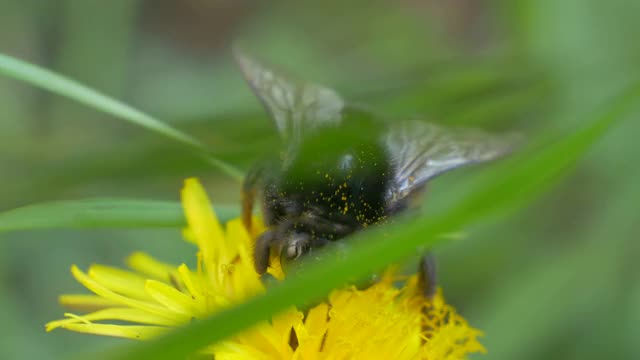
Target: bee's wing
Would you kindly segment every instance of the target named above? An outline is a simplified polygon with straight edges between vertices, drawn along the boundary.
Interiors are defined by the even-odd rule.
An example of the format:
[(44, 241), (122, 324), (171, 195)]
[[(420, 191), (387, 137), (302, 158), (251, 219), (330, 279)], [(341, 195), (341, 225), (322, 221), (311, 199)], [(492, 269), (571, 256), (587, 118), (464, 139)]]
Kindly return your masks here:
[(394, 189), (390, 201), (403, 199), (414, 191), (420, 189), (430, 179), (444, 172), (464, 165), (493, 160), (511, 151), (521, 138), (518, 134), (491, 134), (481, 130), (466, 128), (447, 128), (430, 123), (415, 121), (407, 121), (394, 123), (384, 137), (384, 143), (390, 155), (394, 171)]
[(300, 82), (281, 74), (255, 60), (236, 48), (233, 53), (247, 81), (272, 117), (283, 140), (289, 144), (299, 143), (302, 137), (317, 128), (323, 126), (335, 126), (340, 123), (345, 102), (334, 90), (315, 84)]

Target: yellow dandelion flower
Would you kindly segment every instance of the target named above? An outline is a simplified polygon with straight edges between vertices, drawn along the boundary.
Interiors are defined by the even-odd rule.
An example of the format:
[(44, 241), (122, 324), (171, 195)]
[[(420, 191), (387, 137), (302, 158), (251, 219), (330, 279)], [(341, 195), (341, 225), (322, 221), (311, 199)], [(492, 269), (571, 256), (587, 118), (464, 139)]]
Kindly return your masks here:
[[(134, 339), (149, 339), (238, 303), (266, 290), (254, 268), (251, 254), (253, 234), (248, 234), (239, 219), (229, 221), (224, 227), (220, 224), (202, 187), (196, 179), (188, 179), (182, 192), (182, 200), (188, 225), (184, 232), (185, 239), (197, 245), (197, 269), (190, 269), (185, 264), (175, 266), (161, 262), (144, 253), (134, 253), (127, 260), (130, 271), (101, 265), (93, 265), (85, 272), (74, 265), (70, 270), (76, 279), (94, 295), (64, 295), (59, 298), (63, 305), (89, 313), (82, 315), (66, 313), (65, 318), (45, 324), (47, 332), (57, 328), (85, 333)], [(431, 301), (421, 297), (417, 287), (417, 276), (407, 277), (400, 289), (394, 285), (400, 278), (389, 270), (379, 282), (363, 290), (350, 287), (333, 291), (326, 301), (306, 311), (292, 308), (231, 338), (209, 346), (201, 351), (218, 359), (426, 359), (463, 359), (466, 354), (486, 351), (477, 339), (482, 333), (473, 328), (444, 301), (440, 291)], [(268, 270), (276, 278), (283, 278), (282, 270), (276, 265)]]

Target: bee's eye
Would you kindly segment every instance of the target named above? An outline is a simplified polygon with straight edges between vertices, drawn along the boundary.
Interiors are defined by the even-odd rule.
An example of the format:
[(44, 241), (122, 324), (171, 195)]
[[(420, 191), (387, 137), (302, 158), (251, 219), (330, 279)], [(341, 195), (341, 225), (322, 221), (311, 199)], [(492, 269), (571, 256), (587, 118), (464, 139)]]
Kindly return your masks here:
[(310, 243), (308, 234), (298, 234), (291, 238), (286, 247), (284, 254), (287, 260), (294, 260), (298, 258), (308, 252), (310, 248)]
[(298, 244), (293, 243), (288, 245), (286, 255), (288, 259), (292, 260), (298, 258), (301, 254), (300, 255), (300, 250), (297, 245)]

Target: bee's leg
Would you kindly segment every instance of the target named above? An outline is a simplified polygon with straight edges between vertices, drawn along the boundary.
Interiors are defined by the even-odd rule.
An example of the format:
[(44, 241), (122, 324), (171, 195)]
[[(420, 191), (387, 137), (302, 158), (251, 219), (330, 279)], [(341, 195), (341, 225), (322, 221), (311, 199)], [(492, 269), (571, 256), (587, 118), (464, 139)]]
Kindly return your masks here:
[(261, 275), (265, 273), (269, 265), (270, 256), (272, 247), (276, 239), (276, 235), (275, 231), (271, 230), (267, 230), (260, 235), (257, 239), (255, 243), (254, 252), (254, 262), (255, 268), (257, 273)]
[(419, 285), (425, 298), (430, 299), (436, 294), (437, 286), (437, 278), (436, 263), (434, 255), (430, 252), (428, 252), (420, 259), (419, 266)]
[(243, 183), (241, 195), (242, 205), (242, 221), (247, 231), (251, 233), (252, 227), (252, 220), (254, 201), (255, 203), (256, 191), (257, 185), (261, 178), (262, 172), (262, 166), (254, 166), (249, 171), (245, 177)]

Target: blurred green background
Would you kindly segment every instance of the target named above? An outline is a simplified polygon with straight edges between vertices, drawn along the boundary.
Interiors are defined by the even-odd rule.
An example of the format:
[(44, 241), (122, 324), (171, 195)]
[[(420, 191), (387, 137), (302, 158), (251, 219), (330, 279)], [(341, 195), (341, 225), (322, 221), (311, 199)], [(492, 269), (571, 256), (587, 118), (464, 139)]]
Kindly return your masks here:
[[(546, 131), (570, 133), (622, 88), (640, 79), (640, 46), (637, 19), (640, 3), (628, 0), (528, 0), (524, 1), (486, 0), (267, 2), (190, 0), (180, 1), (30, 1), (0, 2), (0, 52), (41, 65), (72, 78), (164, 120), (205, 142), (219, 157), (244, 169), (278, 144), (277, 134), (231, 61), (230, 48), (233, 39), (241, 39), (256, 53), (302, 77), (337, 89), (349, 99), (391, 117), (428, 119), (446, 124), (518, 130), (532, 137)], [(607, 135), (569, 176), (561, 180), (553, 190), (522, 209), (464, 231), (465, 237), (436, 248), (445, 295), (474, 325), (484, 330), (490, 359), (628, 359), (640, 357), (636, 336), (640, 328), (640, 283), (637, 274), (640, 189), (637, 185), (640, 124), (637, 112)], [(93, 197), (122, 197), (176, 200), (184, 177), (200, 176), (216, 204), (236, 204), (240, 185), (218, 172), (180, 145), (84, 106), (5, 77), (0, 78), (0, 212), (35, 202)], [(57, 294), (81, 290), (67, 271), (72, 262), (84, 267), (93, 262), (117, 265), (133, 250), (145, 250), (162, 259), (178, 263), (192, 258), (192, 249), (180, 240), (180, 229), (47, 230), (0, 233), (0, 359), (48, 359), (111, 346), (122, 341), (57, 331), (45, 334), (44, 323), (62, 316)], [(477, 169), (464, 169), (435, 180), (424, 211), (434, 211), (456, 198), (460, 184)]]

